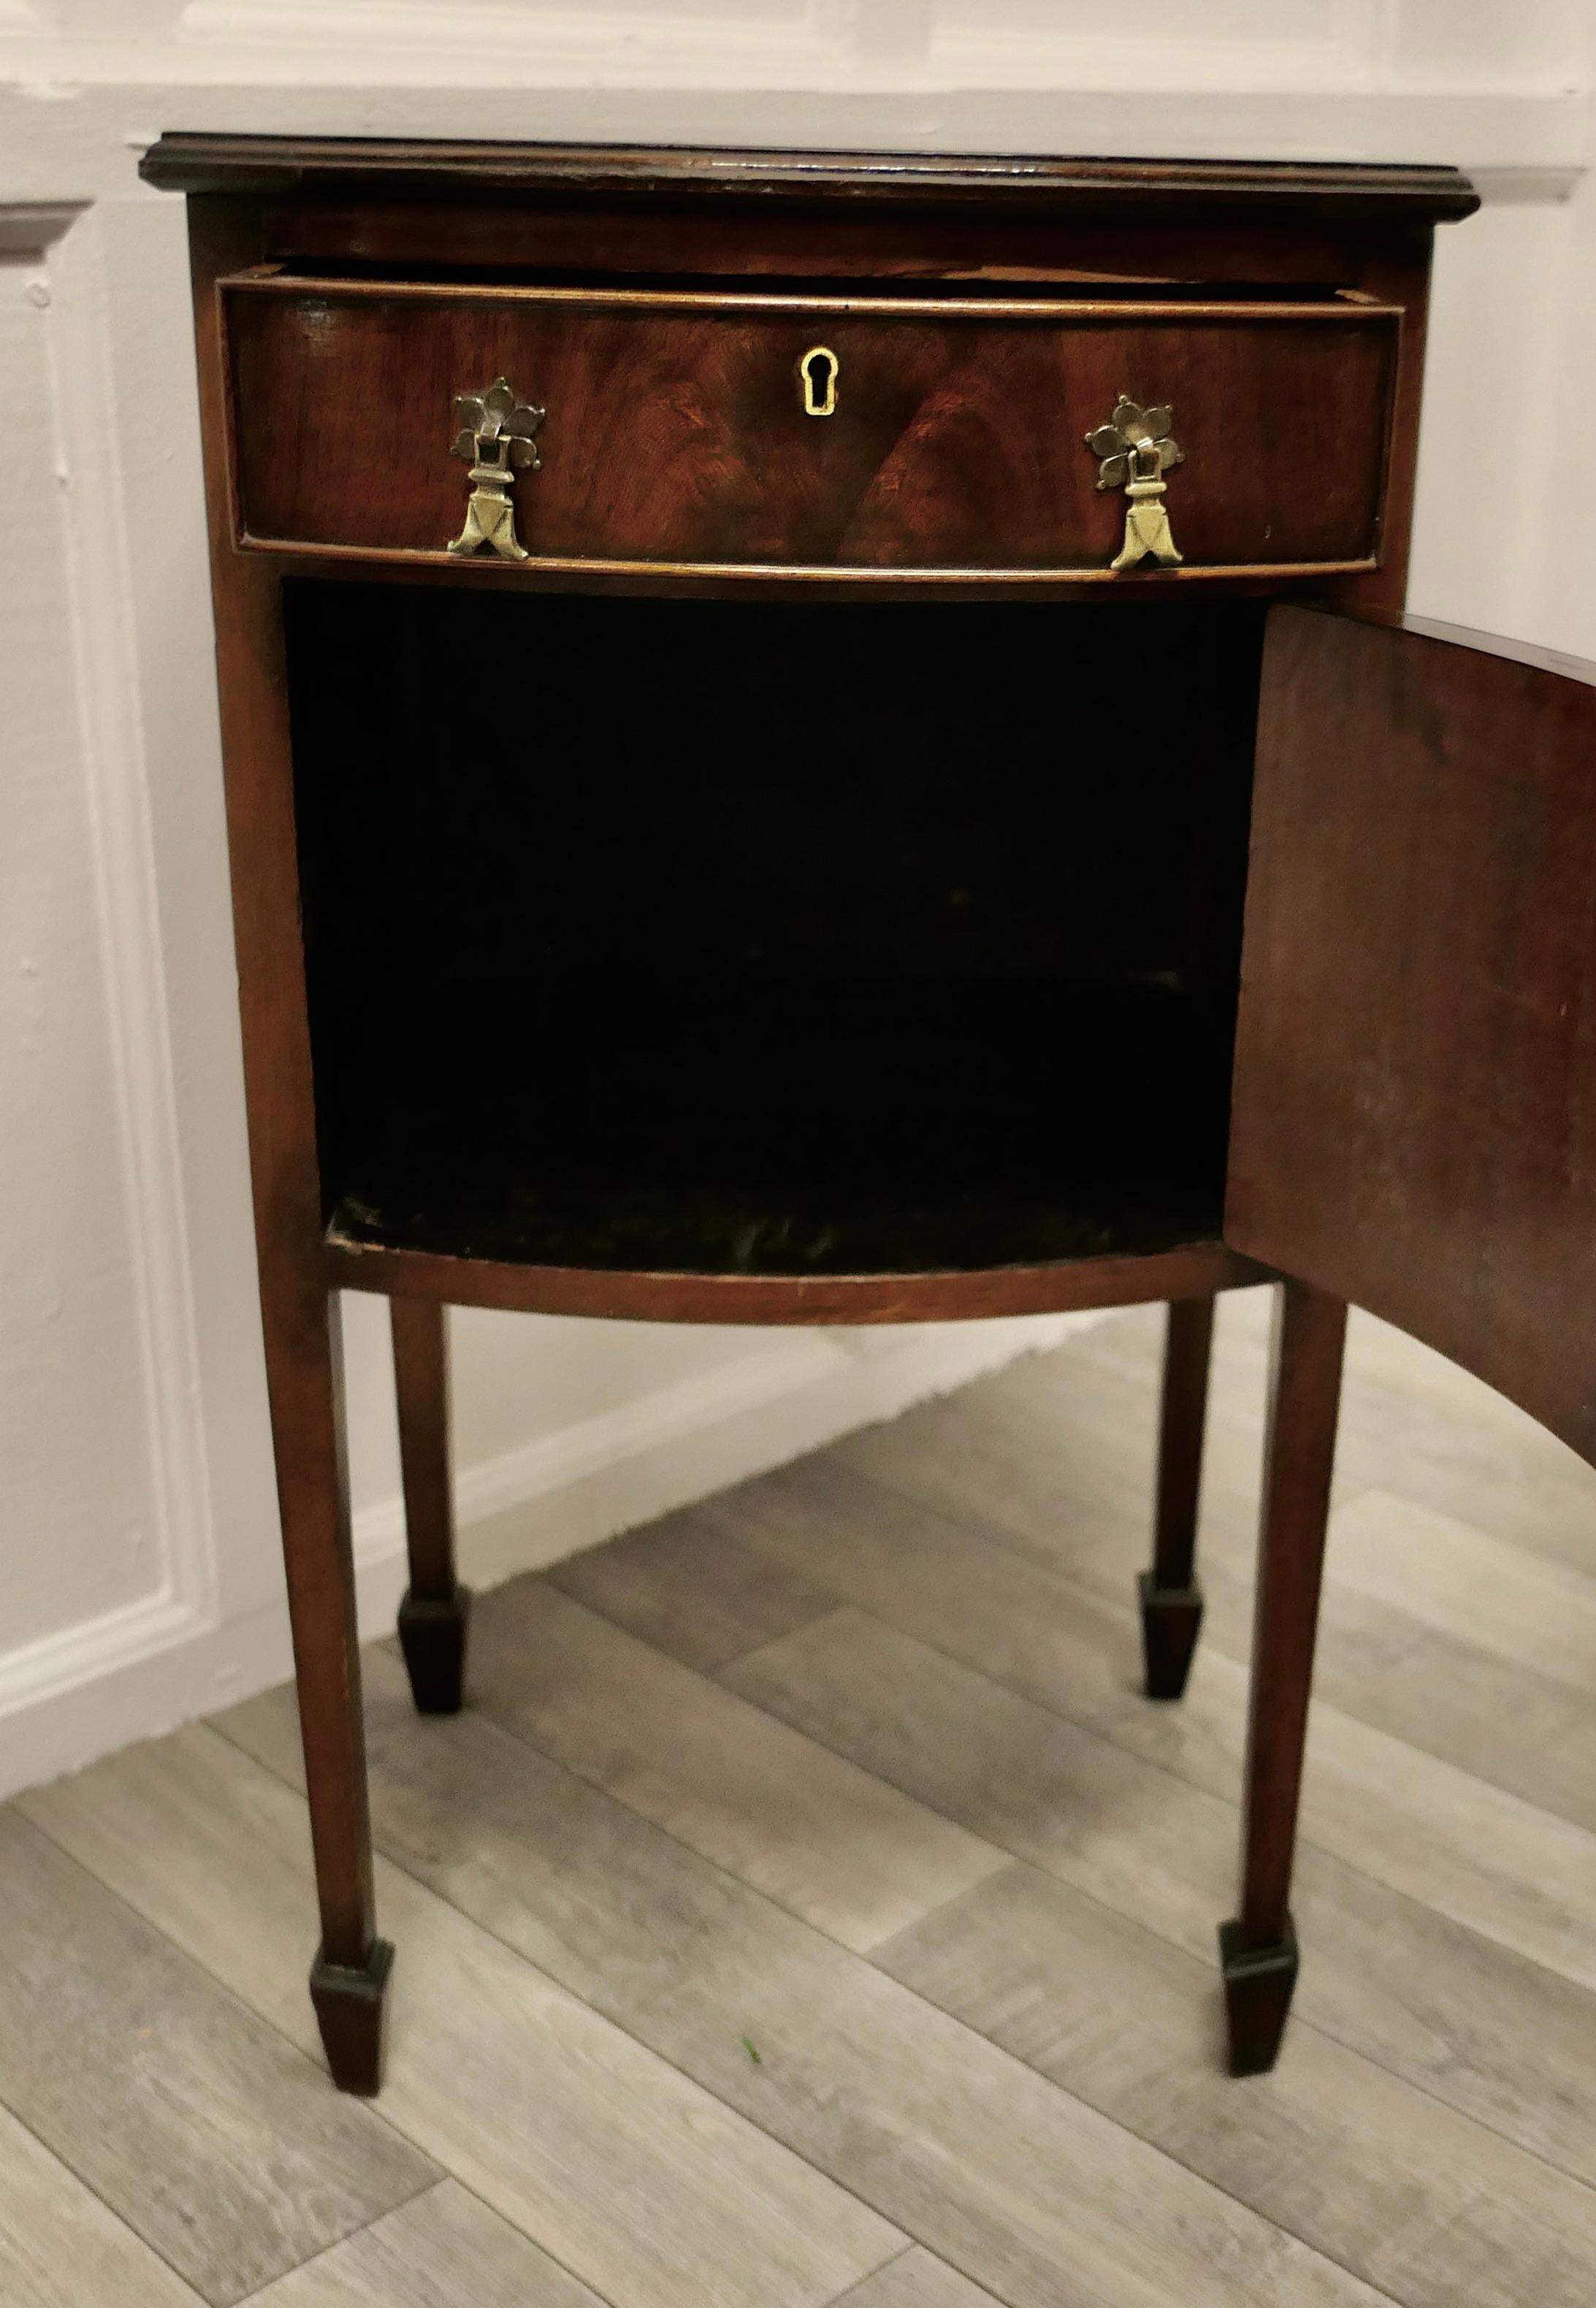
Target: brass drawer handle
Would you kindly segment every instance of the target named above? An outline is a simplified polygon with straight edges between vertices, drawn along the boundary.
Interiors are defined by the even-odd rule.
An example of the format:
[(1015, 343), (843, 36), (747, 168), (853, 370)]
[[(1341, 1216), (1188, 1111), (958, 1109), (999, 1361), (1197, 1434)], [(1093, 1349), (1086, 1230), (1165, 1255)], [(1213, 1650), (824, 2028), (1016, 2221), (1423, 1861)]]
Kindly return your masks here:
[(1184, 556), (1176, 549), (1162, 501), (1167, 487), (1162, 475), (1183, 460), (1183, 452), (1169, 435), (1173, 410), (1167, 405), (1142, 408), (1122, 393), (1109, 421), (1086, 435), (1086, 446), (1102, 461), (1096, 487), (1100, 491), (1124, 486), (1127, 499), (1124, 543), (1109, 567), (1116, 571), (1126, 570), (1150, 555), (1161, 565), (1181, 564)]
[(503, 375), (479, 394), (460, 394), (453, 400), (453, 415), (460, 429), (451, 444), (451, 452), (469, 461), (471, 487), (462, 532), (447, 544), (449, 553), (464, 557), (485, 545), (504, 558), (517, 561), (530, 556), (516, 537), (513, 490), (515, 470), (540, 468), (534, 437), (547, 413), (543, 408), (522, 401)]

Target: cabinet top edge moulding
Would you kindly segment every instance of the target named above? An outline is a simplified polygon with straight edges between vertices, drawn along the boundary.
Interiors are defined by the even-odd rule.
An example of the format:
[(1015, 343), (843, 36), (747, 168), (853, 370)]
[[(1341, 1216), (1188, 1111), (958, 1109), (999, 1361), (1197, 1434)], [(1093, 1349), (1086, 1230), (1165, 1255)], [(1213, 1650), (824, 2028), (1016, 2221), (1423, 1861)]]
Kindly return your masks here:
[(1462, 219), (1479, 208), (1479, 194), (1461, 170), (1432, 165), (808, 151), (176, 132), (161, 135), (142, 162), (141, 173), (153, 186), (189, 194), (332, 196), (355, 187), (367, 201), (519, 192), (539, 199), (749, 201), (763, 207), (815, 200), (910, 211), (980, 203), (990, 214), (1178, 216), (1195, 203), (1262, 218), (1312, 214), (1350, 221), (1423, 224)]

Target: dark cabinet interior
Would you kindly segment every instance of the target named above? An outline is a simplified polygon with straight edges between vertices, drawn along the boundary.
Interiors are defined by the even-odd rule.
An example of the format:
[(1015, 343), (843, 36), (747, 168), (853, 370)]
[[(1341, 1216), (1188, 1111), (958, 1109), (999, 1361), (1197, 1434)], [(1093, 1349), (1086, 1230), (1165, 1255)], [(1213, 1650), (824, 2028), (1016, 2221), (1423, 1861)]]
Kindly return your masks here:
[(1121, 605), (528, 597), (302, 580), (285, 589), (305, 932), (324, 1193), (329, 1220), (349, 1241), (531, 1264), (777, 1274), (946, 1270), (1160, 1251), (1220, 1236), (1262, 604)]

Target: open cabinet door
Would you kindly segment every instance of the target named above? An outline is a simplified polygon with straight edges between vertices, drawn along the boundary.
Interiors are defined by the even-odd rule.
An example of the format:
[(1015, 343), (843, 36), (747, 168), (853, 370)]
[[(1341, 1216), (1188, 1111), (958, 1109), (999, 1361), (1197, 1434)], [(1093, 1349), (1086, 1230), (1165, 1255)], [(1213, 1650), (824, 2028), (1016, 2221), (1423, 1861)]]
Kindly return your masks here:
[(1596, 667), (1477, 635), (1371, 624), (1291, 606), (1272, 613), (1264, 663), (1225, 1234), (1233, 1247), (1396, 1324), (1490, 1382), (1596, 1464)]
[(1256, 1598), (1239, 1911), (1221, 1933), (1233, 2071), (1256, 2073), (1276, 2057), (1298, 1966), (1290, 1895), (1334, 1440), (1346, 1301), (1372, 1310), (1479, 1374), (1596, 1464), (1596, 695), (1588, 669), (1468, 635), (1454, 639), (1290, 607), (1271, 613), (1264, 661), (1225, 1230), (1229, 1244), (1284, 1273), (1277, 1324)]

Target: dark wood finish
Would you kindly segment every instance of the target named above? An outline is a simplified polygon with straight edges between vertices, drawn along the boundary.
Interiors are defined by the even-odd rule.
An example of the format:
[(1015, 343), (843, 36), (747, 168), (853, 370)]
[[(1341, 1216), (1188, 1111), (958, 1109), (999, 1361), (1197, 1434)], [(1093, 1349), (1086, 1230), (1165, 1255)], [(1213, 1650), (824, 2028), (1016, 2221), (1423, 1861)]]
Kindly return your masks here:
[[(677, 564), (1087, 571), (1100, 579), (1124, 534), (1124, 497), (1097, 489), (1098, 462), (1083, 444), (1125, 391), (1173, 405), (1187, 461), (1171, 477), (1169, 507), (1186, 570), (1358, 564), (1376, 556), (1400, 311), (1357, 305), (1081, 307), (1034, 302), (749, 297), (626, 291), (349, 287), (269, 276), (224, 291), (234, 382), (241, 536), (303, 551), (322, 544), (444, 555), (462, 520), (468, 482), (449, 451), (451, 398), (503, 375), (549, 411), (539, 438), (543, 469), (514, 485), (522, 542), (539, 559)], [(819, 339), (837, 353), (836, 413), (819, 420), (804, 412), (797, 364)], [(1305, 451), (1313, 455), (1314, 487), (1300, 487)]]
[(1299, 1951), (1294, 1928), (1288, 1916), (1279, 1940), (1270, 1946), (1253, 1950), (1246, 1944), (1238, 1921), (1222, 1924), (1218, 1934), (1224, 1995), (1229, 2071), (1238, 2079), (1266, 2073), (1275, 2065), (1289, 2016), (1299, 1967)]
[(446, 1310), (436, 1301), (395, 1296), (390, 1307), (410, 1589), (417, 1596), (434, 1601), (448, 1598), (455, 1587), (453, 1517), (449, 1438), (449, 1365)]
[(270, 559), (284, 574), (394, 587), (445, 583), (463, 590), (528, 592), (578, 598), (845, 599), (887, 596), (893, 601), (1090, 601), (1094, 607), (1145, 594), (1210, 593), (1223, 599), (1278, 599), (1298, 591), (1317, 600), (1379, 578), (1384, 563), (1366, 558), (1345, 562), (1177, 565), (1118, 573), (1081, 564), (1065, 569), (841, 564), (685, 562), (578, 559), (533, 554), (519, 564), (487, 555), (458, 563), (423, 548), (280, 544), (240, 537), (239, 550)]
[[(1200, 1607), (1192, 1559), (1212, 1293), (1290, 1269), (1272, 1441), (1246, 1889), (1224, 1959), (1238, 2064), (1273, 2055), (1296, 1961), (1286, 1903), (1339, 1358), (1341, 1297), (1369, 1280), (1399, 1321), (1416, 1302), (1336, 1193), (1366, 1156), (1407, 1176), (1366, 1112), (1360, 1140), (1317, 1081), (1349, 1062), (1332, 953), (1372, 1012), (1381, 936), (1312, 890), (1317, 829), (1281, 759), (1309, 759), (1346, 814), (1324, 836), (1335, 891), (1353, 811), (1384, 840), (1377, 755), (1402, 685), (1320, 708), (1318, 728), (1265, 745), (1251, 941), (1281, 990), (1247, 989), (1228, 1238), (1220, 1236), (1258, 614), (1247, 600), (1313, 577), (1341, 605), (1390, 615), (1404, 581), (1431, 225), (1475, 205), (1464, 179), (1436, 169), (675, 151), (176, 135), (145, 159), (147, 180), (188, 192), (263, 1326), (324, 1934), (312, 1989), (335, 2079), (375, 2089), (391, 1951), (375, 1935), (332, 1308), (343, 1287), (392, 1296), (412, 1576), (401, 1629), (419, 1703), (458, 1704), (465, 1619), (449, 1528), (444, 1303), (648, 1319), (764, 1322), (919, 1321), (1173, 1298), (1157, 1535), (1147, 1589), (1150, 1687), (1182, 1680)], [(549, 409), (542, 472), (516, 483), (528, 565), (448, 561), (468, 484), (448, 451), (449, 397), (503, 370)], [(1122, 390), (1171, 400), (1186, 458), (1167, 501), (1186, 566), (1157, 577), (1111, 573), (1125, 501), (1098, 495), (1083, 435)], [(1534, 996), (1583, 984), (1565, 956), (1578, 842), (1546, 926), (1489, 909), (1454, 1027), (1512, 942), (1531, 951)], [(687, 641), (680, 610), (709, 595), (745, 616), (840, 619), (775, 679), (774, 626)], [(1547, 863), (1481, 773), (1469, 806), (1524, 889)], [(888, 618), (950, 616), (891, 678), (891, 745), (853, 734), (880, 707)], [(843, 357), (838, 417), (800, 417), (792, 364), (817, 339)], [(1419, 961), (1379, 997), (1423, 1013), (1417, 969), (1452, 983), (1423, 880)], [(825, 1141), (849, 1148), (821, 1208), (797, 1197)], [(1442, 1197), (1414, 1178), (1392, 1222), (1440, 1226)], [(621, 666), (572, 613), (578, 596), (612, 624), (631, 637)], [(981, 712), (937, 671), (962, 648), (982, 681)], [(629, 1039), (606, 969), (654, 1005)], [(1563, 1112), (1549, 1056), (1523, 1134)], [(1445, 1085), (1472, 1080), (1439, 1032), (1425, 1055)], [(1549, 1231), (1573, 1211), (1525, 1158)], [(665, 747), (669, 807), (631, 766)], [(1368, 885), (1399, 916), (1397, 875), (1376, 856)], [(1426, 1180), (1462, 1194), (1428, 1140)], [(1438, 1258), (1420, 1312), (1458, 1277)]]
[(1162, 217), (1134, 210), (1113, 215), (1014, 214), (999, 237), (978, 210), (815, 203), (738, 206), (733, 232), (726, 203), (674, 201), (582, 203), (502, 196), (429, 205), (309, 202), (288, 195), (249, 204), (264, 260), (358, 277), (536, 278), (625, 282), (662, 278), (714, 283), (901, 286), (955, 284), (971, 290), (1067, 283), (1102, 291), (1214, 295), (1217, 285), (1268, 297), (1367, 287), (1373, 253), (1402, 238), (1422, 263), (1430, 228), (1327, 220), (1307, 211), (1260, 228), (1241, 211), (1201, 211), (1193, 203)]
[(1403, 319), (1398, 343), (1378, 569), (1346, 577), (1329, 590), (1338, 604), (1359, 616), (1387, 616), (1400, 612), (1405, 598), (1419, 435), (1419, 417), (1428, 322), (1428, 246), (1423, 237), (1409, 234), (1381, 240), (1373, 250), (1361, 277), (1363, 293), (1402, 307)]
[(1469, 179), (1450, 168), (1405, 164), (1355, 164), (741, 151), (723, 148), (583, 146), (470, 141), (242, 135), (168, 131), (143, 157), (140, 172), (151, 185), (182, 193), (281, 194), (372, 202), (507, 191), (598, 203), (622, 197), (653, 204), (682, 199), (753, 202), (764, 209), (781, 202), (919, 208), (974, 203), (987, 229), (1000, 229), (1013, 213), (1182, 215), (1198, 203), (1210, 211), (1240, 211), (1252, 223), (1304, 215), (1426, 224), (1468, 216), (1480, 205)]
[(361, 2097), (375, 2097), (381, 2088), (387, 2024), (387, 1992), (395, 1952), (390, 1942), (372, 1940), (363, 1962), (348, 1965), (329, 1960), (324, 1951), (319, 1951), (310, 1972), (310, 1992), (332, 2077), (340, 2089)]
[(1160, 1701), (1177, 1700), (1183, 1696), (1203, 1616), (1203, 1598), (1195, 1573), (1203, 1455), (1215, 1302), (1210, 1297), (1171, 1300), (1168, 1311), (1161, 1389), (1152, 1563), (1138, 1582), (1147, 1696)]
[(1195, 1244), (1160, 1256), (1061, 1262), (1055, 1265), (940, 1273), (881, 1273), (853, 1276), (653, 1273), (505, 1264), (366, 1245), (333, 1232), (326, 1239), (324, 1270), (331, 1287), (428, 1296), (450, 1305), (617, 1319), (751, 1325), (850, 1325), (962, 1319), (1145, 1303), (1149, 1299), (1242, 1287), (1267, 1279), (1268, 1271), (1216, 1243)]
[[(322, 1220), (306, 994), (298, 930), (298, 894), (291, 754), (277, 588), (264, 572), (231, 552), (226, 515), (221, 352), (208, 282), (220, 257), (197, 220), (194, 233), (198, 362), (205, 451), (234, 919), (265, 1359), (322, 1930), (318, 1967), (366, 1980), (365, 2002), (380, 2002), (387, 1974), (376, 1935), (336, 1309), (321, 1269)], [(371, 2061), (339, 2023), (336, 2059), (354, 2076), (367, 2075)], [(356, 2032), (369, 2049), (377, 2042), (368, 2008)], [(337, 1995), (331, 1986), (318, 2009), (326, 2033)]]
[(397, 1613), (397, 1632), (417, 1712), (426, 1715), (453, 1715), (462, 1708), (472, 1590), (458, 1583), (447, 1597), (426, 1598), (408, 1589)]
[(1393, 1321), (1500, 1389), (1596, 1463), (1596, 941), (1591, 931), (1596, 874), (1596, 687), (1584, 679), (1399, 629), (1281, 609), (1272, 618), (1264, 679), (1226, 1235), (1234, 1245)]
[(1346, 1321), (1345, 1303), (1298, 1281), (1281, 1285), (1272, 1354), (1255, 1625), (1239, 1915), (1221, 1931), (1232, 2073), (1255, 2074), (1272, 2067), (1288, 2013), (1297, 1960), (1290, 1899), (1334, 1450)]
[(470, 1596), (456, 1579), (451, 1460), (447, 1312), (439, 1300), (395, 1296), (390, 1302), (410, 1581), (398, 1615), (398, 1632), (418, 1710), (428, 1714), (453, 1714), (461, 1709)]

